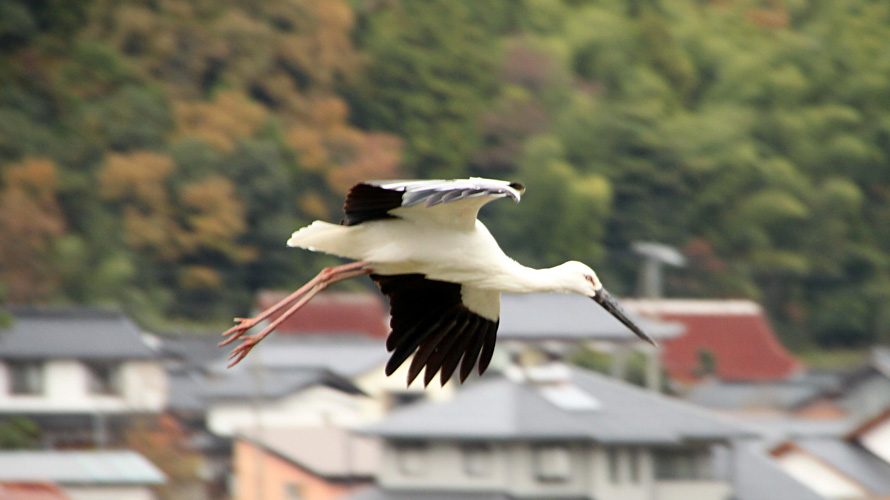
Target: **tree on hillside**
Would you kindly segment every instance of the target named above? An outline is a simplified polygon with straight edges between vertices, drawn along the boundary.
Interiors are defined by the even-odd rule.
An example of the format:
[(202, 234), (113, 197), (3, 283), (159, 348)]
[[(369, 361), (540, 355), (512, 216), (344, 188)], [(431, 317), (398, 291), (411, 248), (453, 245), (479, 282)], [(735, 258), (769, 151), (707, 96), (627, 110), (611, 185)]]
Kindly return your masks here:
[(65, 231), (65, 221), (58, 202), (57, 185), (57, 166), (49, 160), (29, 158), (20, 163), (5, 167), (2, 173), (2, 189), (0, 193), (0, 279), (6, 300), (13, 303), (37, 303), (51, 299), (59, 286), (54, 256), (54, 244)]
[(449, 1), (404, 0), (379, 6), (377, 10), (367, 13), (358, 36), (360, 49), (367, 58), (363, 74), (351, 91), (351, 102), (355, 121), (365, 129), (391, 132), (405, 139), (405, 164), (409, 166), (413, 175), (424, 178), (457, 177), (466, 175), (466, 166), (479, 143), (477, 128), (480, 113), (493, 91), (493, 76), (498, 50), (496, 37), (485, 30), (486, 22), (473, 16), (472, 2), (467, 0)]

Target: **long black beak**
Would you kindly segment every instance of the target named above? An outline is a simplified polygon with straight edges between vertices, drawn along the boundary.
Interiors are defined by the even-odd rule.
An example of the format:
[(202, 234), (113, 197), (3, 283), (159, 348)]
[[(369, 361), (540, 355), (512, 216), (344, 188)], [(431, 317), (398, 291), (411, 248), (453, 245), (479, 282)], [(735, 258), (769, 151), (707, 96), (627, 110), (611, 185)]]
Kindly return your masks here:
[(657, 347), (657, 343), (645, 333), (631, 320), (613, 297), (609, 294), (605, 288), (601, 288), (595, 295), (591, 297), (611, 314), (632, 331), (640, 338)]

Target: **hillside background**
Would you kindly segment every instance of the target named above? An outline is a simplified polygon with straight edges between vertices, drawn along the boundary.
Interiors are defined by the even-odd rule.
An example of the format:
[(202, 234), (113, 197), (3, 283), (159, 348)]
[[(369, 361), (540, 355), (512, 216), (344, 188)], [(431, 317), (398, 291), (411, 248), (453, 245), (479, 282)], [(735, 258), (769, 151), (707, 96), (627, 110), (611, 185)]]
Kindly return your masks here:
[(314, 219), (339, 220), (343, 194), (355, 182), (370, 178), (483, 176), (521, 181), (529, 188), (522, 205), (499, 202), (484, 208), (483, 217), (509, 254), (528, 265), (550, 266), (570, 258), (591, 263), (615, 294), (634, 295), (639, 261), (629, 244), (640, 239), (678, 246), (689, 259), (689, 267), (667, 272), (668, 297), (748, 297), (764, 302), (786, 343), (797, 349), (862, 346), (890, 338), (890, 2), (861, 0), (285, 0), (266, 2), (251, 0), (5, 0), (0, 3), (0, 291), (4, 304), (78, 303), (119, 305), (151, 328), (180, 323), (212, 329), (249, 310), (257, 289), (295, 287), (335, 260), (284, 248), (289, 232)]

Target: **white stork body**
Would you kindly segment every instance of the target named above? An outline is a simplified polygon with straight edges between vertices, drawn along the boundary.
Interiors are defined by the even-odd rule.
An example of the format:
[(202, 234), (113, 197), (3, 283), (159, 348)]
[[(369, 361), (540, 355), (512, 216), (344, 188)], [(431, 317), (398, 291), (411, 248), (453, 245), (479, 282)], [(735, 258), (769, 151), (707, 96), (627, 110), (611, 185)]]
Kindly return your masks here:
[[(476, 215), (484, 204), (497, 198), (510, 197), (518, 202), (524, 189), (521, 185), (500, 181), (474, 178), (450, 181), (389, 181), (358, 184), (350, 190), (344, 209), (346, 217), (339, 225), (317, 221), (295, 232), (288, 242), (289, 246), (327, 253), (357, 261), (322, 273), (315, 280), (263, 315), (245, 321), (223, 335), (233, 335), (224, 344), (239, 338), (248, 328), (300, 298), (283, 316), (289, 316), (329, 283), (369, 273), (391, 300), (393, 333), (387, 338), (387, 348), (394, 353), (386, 369), (388, 375), (414, 353), (409, 376), (409, 384), (425, 366), (427, 384), (439, 369), (443, 385), (462, 361), (460, 375), (462, 382), (477, 363), (480, 374), (487, 366), (493, 350), (499, 315), (501, 293), (561, 292), (582, 294), (593, 298), (642, 338), (652, 342), (621, 310), (600, 283), (594, 272), (584, 264), (572, 260), (554, 268), (537, 270), (523, 266), (506, 255)], [(233, 354), (235, 364), (260, 340), (277, 326), (276, 322), (258, 335), (246, 338)]]

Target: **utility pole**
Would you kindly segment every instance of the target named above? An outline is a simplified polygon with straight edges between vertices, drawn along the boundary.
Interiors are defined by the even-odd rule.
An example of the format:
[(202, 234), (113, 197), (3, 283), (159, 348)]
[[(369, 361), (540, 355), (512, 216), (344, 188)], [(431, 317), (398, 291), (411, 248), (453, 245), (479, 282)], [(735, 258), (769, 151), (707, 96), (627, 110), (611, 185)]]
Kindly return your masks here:
[[(687, 259), (675, 248), (667, 245), (651, 242), (638, 241), (632, 244), (632, 248), (635, 252), (643, 257), (643, 263), (638, 282), (638, 293), (640, 297), (650, 299), (658, 299), (663, 297), (664, 291), (663, 268), (665, 264), (677, 267), (684, 267)], [(658, 352), (650, 349), (645, 353), (646, 359), (646, 386), (651, 390), (659, 392), (661, 384), (661, 369)]]

